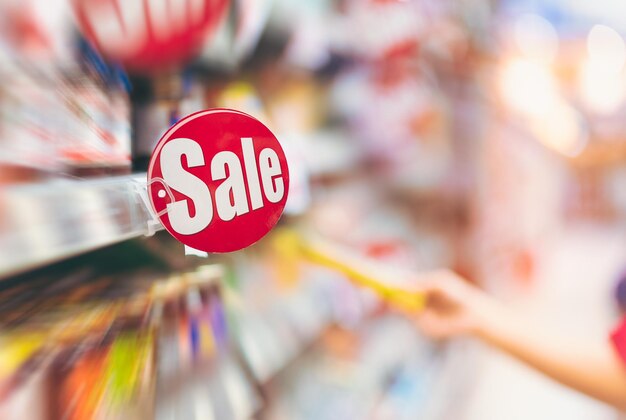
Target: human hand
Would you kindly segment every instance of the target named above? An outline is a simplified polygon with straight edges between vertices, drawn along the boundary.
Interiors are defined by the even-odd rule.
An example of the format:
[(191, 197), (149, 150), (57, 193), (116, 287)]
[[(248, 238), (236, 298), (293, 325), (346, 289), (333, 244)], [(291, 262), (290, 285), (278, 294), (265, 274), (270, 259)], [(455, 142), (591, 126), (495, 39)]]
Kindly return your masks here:
[(418, 275), (416, 279), (415, 292), (424, 294), (426, 302), (424, 309), (419, 312), (407, 314), (426, 335), (436, 339), (442, 339), (457, 336), (478, 334), (483, 326), (491, 316), (497, 316), (496, 311), (497, 303), (485, 293), (469, 283), (464, 279), (453, 272), (448, 270), (439, 270)]

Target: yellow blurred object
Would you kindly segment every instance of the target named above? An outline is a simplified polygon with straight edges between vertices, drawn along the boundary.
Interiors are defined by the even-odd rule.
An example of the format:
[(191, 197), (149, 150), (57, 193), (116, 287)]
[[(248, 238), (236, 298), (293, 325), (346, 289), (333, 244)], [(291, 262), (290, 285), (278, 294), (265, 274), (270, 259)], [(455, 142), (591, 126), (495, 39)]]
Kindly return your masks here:
[(249, 114), (263, 122), (271, 125), (271, 121), (261, 100), (257, 91), (253, 85), (247, 82), (241, 81), (229, 83), (219, 94), (216, 99), (216, 105), (219, 107), (235, 109)]
[(400, 309), (413, 312), (421, 310), (425, 305), (425, 296), (399, 287), (391, 286), (383, 281), (384, 276), (389, 276), (390, 270), (383, 267), (372, 260), (355, 255), (348, 252), (320, 239), (312, 239), (291, 230), (285, 230), (277, 234), (281, 236), (280, 242), (287, 255), (293, 255), (297, 254), (313, 262), (338, 271), (344, 274), (357, 285), (370, 289), (386, 302)]
[(13, 373), (36, 352), (41, 349), (45, 342), (45, 334), (36, 332), (25, 332), (23, 333), (8, 334), (0, 337), (0, 379), (4, 379)]
[(294, 247), (293, 232), (288, 229), (277, 229), (271, 237), (271, 242), (273, 254), (272, 259), (276, 260), (273, 266), (275, 270), (275, 277), (281, 286), (287, 288), (296, 286), (301, 273), (301, 267), (302, 257), (297, 247)]

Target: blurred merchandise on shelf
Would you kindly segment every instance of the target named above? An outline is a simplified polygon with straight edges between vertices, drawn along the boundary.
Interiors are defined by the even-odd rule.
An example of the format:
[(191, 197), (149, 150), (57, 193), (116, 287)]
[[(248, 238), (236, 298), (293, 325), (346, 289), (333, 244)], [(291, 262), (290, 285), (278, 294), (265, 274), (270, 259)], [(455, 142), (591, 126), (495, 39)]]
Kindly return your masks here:
[[(200, 266), (195, 270), (165, 277), (167, 272), (141, 268), (156, 258), (135, 245), (122, 251), (109, 250), (107, 257), (127, 258), (125, 271), (81, 264), (59, 269), (52, 275), (48, 270), (36, 279), (22, 278), (17, 285), (3, 290), (3, 296), (0, 417), (49, 419), (62, 418), (208, 418), (247, 418), (257, 409), (260, 401), (249, 376), (233, 348), (233, 339), (228, 330), (220, 280), (224, 270), (219, 266)], [(37, 402), (37, 412), (32, 411), (32, 403)], [(129, 253), (124, 257), (120, 257), (119, 252)]]
[[(0, 4), (1, 13), (5, 19), (15, 21), (1, 27), (3, 42), (0, 46), (2, 85), (0, 89), (0, 140), (2, 151), (0, 162), (2, 170), (1, 184), (34, 180), (46, 175), (87, 176), (126, 173), (130, 166), (130, 107), (125, 76), (121, 69), (106, 64), (88, 44), (72, 35), (70, 12), (65, 2), (23, 2), (5, 1)], [(45, 11), (50, 11), (52, 15), (46, 16)]]
[[(290, 368), (277, 380), (269, 386), (274, 403), (269, 407), (268, 419), (323, 419), (346, 418), (401, 419), (420, 418), (431, 419), (454, 415), (454, 407), (444, 404), (435, 396), (442, 392), (452, 394), (462, 388), (470, 371), (458, 363), (459, 348), (438, 348), (417, 335), (415, 329), (401, 317), (384, 316), (351, 330), (340, 328), (331, 328), (324, 333), (321, 342), (302, 355), (297, 365)], [(397, 345), (391, 346), (385, 344), (391, 342)]]

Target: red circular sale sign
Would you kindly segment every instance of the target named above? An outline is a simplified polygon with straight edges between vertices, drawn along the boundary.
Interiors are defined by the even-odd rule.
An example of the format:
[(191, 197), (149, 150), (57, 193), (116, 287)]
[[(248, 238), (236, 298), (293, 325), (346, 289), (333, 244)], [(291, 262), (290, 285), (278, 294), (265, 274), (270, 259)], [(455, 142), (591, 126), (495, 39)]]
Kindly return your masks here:
[(174, 125), (162, 136), (152, 155), (148, 172), (148, 193), (151, 203), (161, 222), (168, 232), (185, 245), (207, 252), (231, 252), (247, 247), (262, 238), (276, 225), (283, 211), (287, 198), (289, 186), (289, 172), (284, 152), (277, 139), (267, 127), (255, 118), (239, 111), (224, 109), (212, 109), (191, 114)]
[(73, 0), (74, 11), (80, 27), (85, 35), (99, 50), (106, 57), (121, 62), (130, 69), (149, 72), (181, 62), (190, 58), (215, 31), (226, 15), (230, 1), (226, 0)]

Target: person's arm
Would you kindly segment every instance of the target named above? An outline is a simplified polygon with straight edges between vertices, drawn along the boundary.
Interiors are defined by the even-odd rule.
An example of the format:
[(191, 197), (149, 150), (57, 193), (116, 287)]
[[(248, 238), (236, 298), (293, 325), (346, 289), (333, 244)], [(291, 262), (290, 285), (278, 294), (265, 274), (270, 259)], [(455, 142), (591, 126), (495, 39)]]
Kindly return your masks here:
[(439, 271), (429, 274), (418, 283), (419, 292), (427, 293), (427, 304), (423, 312), (415, 315), (415, 320), (425, 333), (437, 338), (467, 334), (475, 336), (515, 357), (565, 385), (612, 405), (621, 410), (626, 412), (626, 368), (619, 358), (609, 340), (596, 342), (576, 340), (565, 336), (562, 332), (550, 328), (544, 324), (538, 325), (496, 301), (449, 271)]

